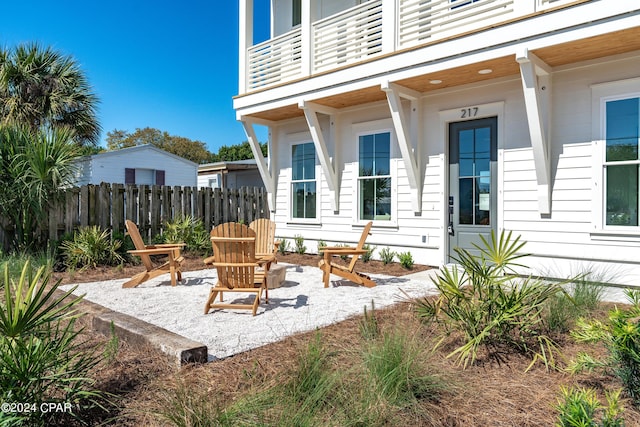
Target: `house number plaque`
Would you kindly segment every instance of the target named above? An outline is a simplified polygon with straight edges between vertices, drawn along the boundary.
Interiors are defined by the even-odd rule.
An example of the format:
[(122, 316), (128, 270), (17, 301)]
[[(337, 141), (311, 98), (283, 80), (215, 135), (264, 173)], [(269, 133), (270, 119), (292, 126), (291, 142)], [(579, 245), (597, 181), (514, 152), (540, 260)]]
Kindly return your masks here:
[(467, 107), (469, 108), (464, 108), (460, 110), (461, 112), (461, 118), (472, 118), (477, 116), (478, 115), (479, 107)]

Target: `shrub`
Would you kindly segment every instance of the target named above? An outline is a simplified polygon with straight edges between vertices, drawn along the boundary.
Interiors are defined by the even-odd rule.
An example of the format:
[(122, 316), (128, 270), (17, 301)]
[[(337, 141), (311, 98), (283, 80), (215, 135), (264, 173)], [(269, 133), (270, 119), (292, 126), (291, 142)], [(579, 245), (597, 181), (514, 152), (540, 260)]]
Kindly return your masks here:
[(547, 367), (555, 365), (556, 345), (545, 333), (542, 310), (547, 300), (561, 290), (561, 284), (550, 284), (528, 277), (522, 278), (515, 272), (516, 260), (527, 255), (518, 253), (525, 244), (517, 238), (512, 240), (511, 233), (502, 232), (498, 240), (493, 232), (489, 241), (481, 236), (482, 245), (475, 245), (479, 252), (477, 256), (464, 249), (456, 248), (458, 266), (442, 267), (433, 281), (440, 294), (435, 300), (427, 297), (411, 301), (418, 315), (426, 320), (443, 323), (444, 329), (440, 344), (451, 331), (460, 331), (463, 335), (463, 344), (447, 356), (456, 358), (465, 367), (474, 362), (480, 345), (484, 347), (496, 358), (505, 347), (532, 356), (531, 366), (540, 359)]
[(323, 240), (318, 240), (317, 244), (317, 248), (318, 256), (322, 257), (324, 254), (324, 249), (327, 245), (325, 241)]
[(402, 267), (409, 270), (413, 268), (414, 262), (412, 255), (409, 251), (406, 252), (398, 253), (397, 256), (399, 260)]
[(393, 250), (392, 252), (389, 247), (386, 247), (380, 250), (380, 258), (384, 265), (386, 265), (393, 262), (394, 258), (395, 258), (396, 254)]
[(597, 368), (612, 371), (621, 381), (625, 391), (629, 396), (636, 407), (640, 407), (640, 320), (640, 292), (627, 290), (626, 295), (632, 306), (626, 310), (615, 308), (609, 312), (608, 325), (596, 320), (588, 321), (584, 319), (577, 319), (577, 329), (571, 332), (572, 337), (579, 342), (603, 342), (609, 353), (607, 358), (597, 360), (585, 353), (580, 353), (575, 361), (570, 365), (569, 370), (573, 372), (578, 372), (585, 369), (590, 370)]
[(73, 239), (64, 241), (60, 246), (65, 262), (66, 267), (74, 269), (79, 268), (97, 267), (99, 265), (116, 265), (125, 261), (118, 251), (122, 243), (120, 240), (112, 240), (108, 231), (106, 230), (101, 231), (98, 226), (80, 227), (74, 234)]
[[(594, 390), (581, 388), (577, 389), (561, 387), (561, 396), (556, 407), (559, 412), (557, 427), (578, 427), (587, 426), (618, 427), (624, 426), (624, 421), (621, 416), (623, 410), (619, 401), (619, 391), (606, 394), (607, 407), (603, 408), (598, 399)], [(597, 423), (597, 417), (598, 413), (602, 413), (601, 417), (601, 422)]]
[(360, 333), (362, 337), (368, 340), (373, 339), (378, 337), (380, 332), (378, 322), (375, 313), (374, 301), (372, 299), (371, 304), (371, 310), (370, 315), (367, 311), (367, 306), (364, 307), (364, 313), (363, 317), (359, 322), (359, 327)]
[(205, 230), (201, 219), (186, 215), (188, 216), (178, 217), (171, 221), (166, 222), (164, 226), (164, 231), (160, 240), (165, 243), (186, 243), (186, 250), (194, 252), (202, 255), (211, 253), (212, 250), (209, 233)]
[(288, 239), (282, 238), (278, 247), (278, 251), (281, 255), (285, 255), (289, 250), (289, 241), (286, 240)]
[(294, 249), (297, 254), (305, 254), (307, 249), (305, 245), (304, 244), (304, 238), (303, 236), (298, 234), (299, 235), (295, 235), (294, 239), (294, 243), (295, 245)]
[(368, 244), (363, 244), (363, 249), (367, 251), (367, 252), (361, 255), (363, 263), (364, 262), (369, 262), (372, 258), (376, 248), (375, 246), (373, 247)]
[[(4, 266), (3, 281), (5, 304), (0, 306), (0, 402), (30, 403), (38, 409), (42, 403), (81, 404), (84, 411), (101, 396), (90, 388), (93, 382), (88, 376), (89, 371), (99, 362), (99, 355), (78, 340), (81, 330), (76, 330), (75, 321), (79, 316), (73, 309), (81, 299), (71, 296), (74, 288), (56, 297), (56, 292), (60, 282), (49, 286), (50, 274), (44, 274), (45, 269), (41, 267), (34, 273), (27, 262), (17, 280), (9, 274), (8, 265)], [(59, 426), (61, 414), (36, 411), (7, 414), (16, 418), (7, 421), (11, 425), (49, 425), (55, 420)]]

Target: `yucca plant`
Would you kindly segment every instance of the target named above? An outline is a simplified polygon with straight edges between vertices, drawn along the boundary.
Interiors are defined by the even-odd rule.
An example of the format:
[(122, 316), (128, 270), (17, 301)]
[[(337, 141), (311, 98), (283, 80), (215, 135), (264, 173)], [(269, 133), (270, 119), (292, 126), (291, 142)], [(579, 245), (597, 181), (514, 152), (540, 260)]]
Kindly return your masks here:
[(307, 249), (305, 245), (304, 244), (304, 238), (303, 236), (298, 234), (294, 236), (294, 251), (298, 254), (305, 254)]
[(385, 247), (380, 250), (379, 253), (381, 260), (382, 261), (385, 266), (393, 261), (396, 255), (396, 252), (392, 251), (389, 247)]
[(115, 239), (112, 240), (108, 230), (102, 230), (97, 226), (80, 227), (75, 233), (72, 240), (65, 240), (60, 246), (66, 267), (74, 269), (79, 268), (97, 267), (99, 265), (116, 265), (125, 261), (119, 251), (122, 241)]
[[(0, 305), (0, 401), (29, 403), (38, 408), (41, 403), (56, 402), (77, 405), (81, 403), (84, 409), (101, 396), (91, 388), (93, 382), (88, 376), (89, 372), (100, 360), (99, 354), (87, 349), (80, 339), (80, 330), (76, 328), (75, 321), (80, 315), (74, 310), (81, 297), (72, 297), (75, 288), (61, 294), (56, 293), (59, 283), (49, 284), (49, 276), (43, 267), (34, 272), (26, 262), (18, 279), (11, 276), (5, 264), (3, 271), (4, 305)], [(17, 414), (10, 424), (34, 426), (49, 424), (50, 418), (61, 414), (34, 411)]]
[(475, 245), (479, 253), (473, 254), (465, 249), (455, 248), (457, 265), (442, 267), (433, 281), (440, 294), (435, 300), (427, 297), (411, 301), (418, 315), (427, 320), (441, 323), (444, 328), (439, 344), (452, 332), (459, 331), (463, 334), (464, 344), (450, 353), (448, 357), (457, 357), (459, 362), (465, 367), (474, 362), (481, 346), (496, 356), (504, 346), (532, 357), (532, 365), (540, 360), (548, 367), (555, 366), (556, 345), (545, 333), (542, 312), (548, 299), (563, 289), (560, 283), (551, 284), (529, 277), (520, 277), (515, 268), (524, 266), (515, 262), (527, 255), (521, 252), (525, 243), (520, 241), (520, 237), (514, 238), (511, 233), (503, 231), (498, 238), (493, 232), (489, 240), (481, 236), (482, 245)]
[(557, 427), (620, 427), (624, 426), (624, 421), (622, 417), (623, 410), (620, 401), (620, 391), (608, 392), (604, 393), (608, 405), (604, 408), (596, 396), (595, 390), (591, 389), (562, 387), (560, 396), (556, 408), (559, 412)]
[(171, 221), (167, 221), (164, 226), (164, 231), (160, 240), (164, 243), (186, 243), (186, 250), (195, 252), (202, 255), (211, 253), (212, 248), (209, 234), (205, 229), (201, 219), (187, 215), (175, 218)]

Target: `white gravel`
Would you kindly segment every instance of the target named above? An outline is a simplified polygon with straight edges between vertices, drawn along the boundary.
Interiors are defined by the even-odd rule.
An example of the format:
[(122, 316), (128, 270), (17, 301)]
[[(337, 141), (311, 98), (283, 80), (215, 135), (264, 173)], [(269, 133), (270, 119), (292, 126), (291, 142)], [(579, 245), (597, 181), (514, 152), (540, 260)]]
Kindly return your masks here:
[[(164, 275), (144, 283), (135, 288), (125, 289), (121, 287), (126, 279), (79, 284), (75, 294), (85, 294), (86, 299), (116, 311), (130, 315), (206, 345), (208, 349), (210, 360), (222, 358), (281, 340), (290, 335), (329, 325), (362, 313), (365, 306), (370, 308), (372, 301), (377, 309), (396, 303), (405, 296), (402, 291), (413, 297), (434, 293), (434, 287), (426, 274), (398, 277), (371, 275), (378, 285), (373, 288), (366, 288), (332, 275), (329, 288), (324, 288), (320, 268), (282, 264), (287, 266), (286, 280), (280, 288), (269, 290), (269, 305), (261, 301), (256, 317), (252, 316), (251, 310), (216, 310), (204, 315), (204, 307), (210, 288), (216, 277), (215, 269), (183, 272), (183, 280), (175, 287), (170, 286), (169, 275)], [(225, 302), (251, 299), (254, 297), (236, 293), (225, 293)], [(63, 290), (75, 285), (64, 285)]]

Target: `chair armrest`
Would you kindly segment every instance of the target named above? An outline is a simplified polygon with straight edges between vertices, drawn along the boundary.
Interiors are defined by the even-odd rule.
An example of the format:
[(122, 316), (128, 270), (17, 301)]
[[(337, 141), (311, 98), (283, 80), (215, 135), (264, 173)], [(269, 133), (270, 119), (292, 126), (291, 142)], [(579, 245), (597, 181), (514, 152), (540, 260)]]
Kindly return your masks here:
[(167, 244), (163, 244), (147, 245), (146, 247), (147, 249), (164, 248), (182, 248), (186, 246), (186, 243), (169, 243)]
[(173, 254), (177, 250), (179, 254), (179, 247), (169, 247), (167, 248), (155, 248), (140, 250), (132, 250), (126, 251), (129, 253), (135, 255), (151, 255), (168, 254), (166, 255)]
[(251, 262), (237, 263), (227, 263), (213, 262), (211, 265), (214, 267), (252, 267), (256, 268), (260, 266), (256, 263)]
[(215, 259), (214, 256), (212, 256), (205, 258), (203, 261), (204, 264), (209, 265), (213, 264)]
[(334, 254), (338, 255), (357, 254), (363, 254), (369, 252), (365, 249), (360, 249), (344, 247), (337, 247), (333, 248), (326, 248), (322, 250), (326, 254), (332, 255)]

